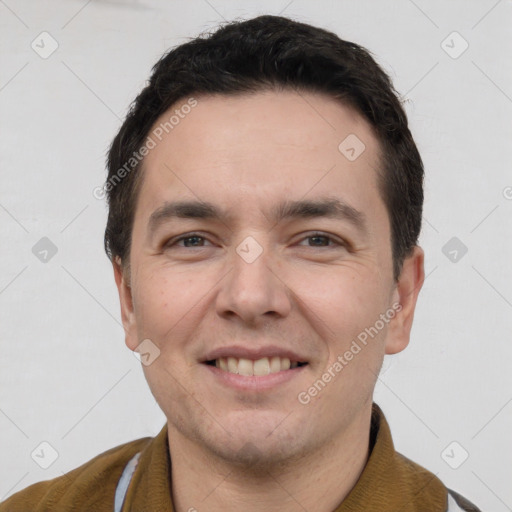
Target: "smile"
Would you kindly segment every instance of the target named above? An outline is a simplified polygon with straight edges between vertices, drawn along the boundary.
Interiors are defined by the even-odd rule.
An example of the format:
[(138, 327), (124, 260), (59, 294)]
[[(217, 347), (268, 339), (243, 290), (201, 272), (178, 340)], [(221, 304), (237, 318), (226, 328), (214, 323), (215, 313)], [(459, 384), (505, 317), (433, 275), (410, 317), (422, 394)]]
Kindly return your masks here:
[(207, 361), (206, 364), (213, 366), (229, 373), (245, 376), (264, 376), (275, 373), (296, 368), (308, 364), (304, 362), (292, 361), (286, 357), (272, 356), (274, 357), (265, 357), (255, 360), (245, 358), (227, 357), (221, 357), (214, 360)]

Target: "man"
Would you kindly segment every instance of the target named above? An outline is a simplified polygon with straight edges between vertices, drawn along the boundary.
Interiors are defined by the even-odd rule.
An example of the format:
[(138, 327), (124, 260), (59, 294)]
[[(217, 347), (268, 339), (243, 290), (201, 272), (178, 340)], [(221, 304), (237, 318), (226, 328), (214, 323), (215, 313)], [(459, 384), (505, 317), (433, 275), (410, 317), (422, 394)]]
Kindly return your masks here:
[(363, 48), (317, 28), (280, 17), (265, 16), (226, 25), (210, 35), (181, 45), (164, 56), (154, 68), (150, 83), (139, 95), (109, 150), (106, 187), (110, 207), (105, 239), (119, 293), (127, 347), (141, 354), (145, 377), (168, 422), (156, 438), (145, 438), (111, 449), (64, 476), (30, 486), (0, 505), (0, 510), (191, 511), (430, 511), (477, 511), (476, 507), (448, 488), (434, 475), (395, 451), (384, 415), (371, 398), (384, 355), (398, 353), (408, 345), (416, 301), (424, 279), (423, 252), (417, 243), (421, 225), (423, 166), (402, 108), (388, 77)]

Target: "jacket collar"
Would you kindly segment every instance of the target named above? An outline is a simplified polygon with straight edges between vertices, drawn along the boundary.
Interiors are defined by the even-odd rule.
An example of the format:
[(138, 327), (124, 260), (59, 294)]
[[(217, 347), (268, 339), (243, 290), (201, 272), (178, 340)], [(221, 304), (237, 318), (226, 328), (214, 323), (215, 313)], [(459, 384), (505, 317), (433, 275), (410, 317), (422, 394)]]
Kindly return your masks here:
[[(380, 408), (373, 403), (370, 437), (370, 455), (366, 465), (358, 481), (341, 505), (333, 512), (418, 512), (427, 510), (431, 512), (445, 512), (448, 498), (446, 488), (435, 475), (395, 451), (389, 426)], [(142, 452), (125, 500), (124, 510), (163, 510), (174, 512), (171, 495), (171, 465), (166, 424), (157, 436), (153, 438)]]
[(389, 426), (380, 408), (374, 403), (372, 409), (372, 417), (370, 437), (370, 455), (366, 465), (357, 483), (342, 503), (334, 512), (418, 512), (427, 510), (431, 512), (445, 512), (447, 505), (447, 490), (443, 484), (436, 476), (417, 464), (395, 451)]

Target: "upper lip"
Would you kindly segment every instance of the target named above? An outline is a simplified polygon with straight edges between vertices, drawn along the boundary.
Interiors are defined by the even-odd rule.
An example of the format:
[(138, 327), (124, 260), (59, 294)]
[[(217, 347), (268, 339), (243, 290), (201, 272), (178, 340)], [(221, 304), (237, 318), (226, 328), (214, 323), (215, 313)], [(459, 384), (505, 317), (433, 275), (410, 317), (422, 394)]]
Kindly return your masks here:
[(306, 358), (291, 350), (276, 346), (270, 345), (257, 348), (249, 348), (246, 346), (233, 345), (218, 348), (208, 352), (202, 362), (212, 361), (221, 358), (234, 357), (239, 359), (242, 358), (253, 360), (257, 360), (266, 357), (273, 357), (278, 356), (282, 358), (288, 358), (292, 362), (307, 362)]

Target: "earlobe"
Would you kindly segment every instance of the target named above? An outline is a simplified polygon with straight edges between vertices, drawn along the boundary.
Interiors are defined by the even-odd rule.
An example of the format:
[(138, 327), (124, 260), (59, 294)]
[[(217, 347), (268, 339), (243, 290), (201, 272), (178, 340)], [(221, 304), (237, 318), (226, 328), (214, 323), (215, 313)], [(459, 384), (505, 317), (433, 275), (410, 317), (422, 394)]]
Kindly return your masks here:
[(415, 246), (412, 252), (404, 261), (400, 276), (396, 284), (396, 288), (394, 292), (393, 304), (399, 303), (401, 308), (395, 308), (397, 313), (389, 325), (385, 350), (385, 354), (395, 354), (405, 349), (409, 342), (413, 319), (418, 296), (424, 281), (424, 252), (419, 246)]
[(125, 342), (128, 348), (134, 351), (137, 346), (136, 326), (131, 286), (129, 282), (129, 277), (127, 274), (127, 269), (123, 267), (121, 260), (117, 255), (112, 262), (113, 266), (115, 281), (118, 289), (121, 311), (121, 315), (123, 326), (125, 333)]

